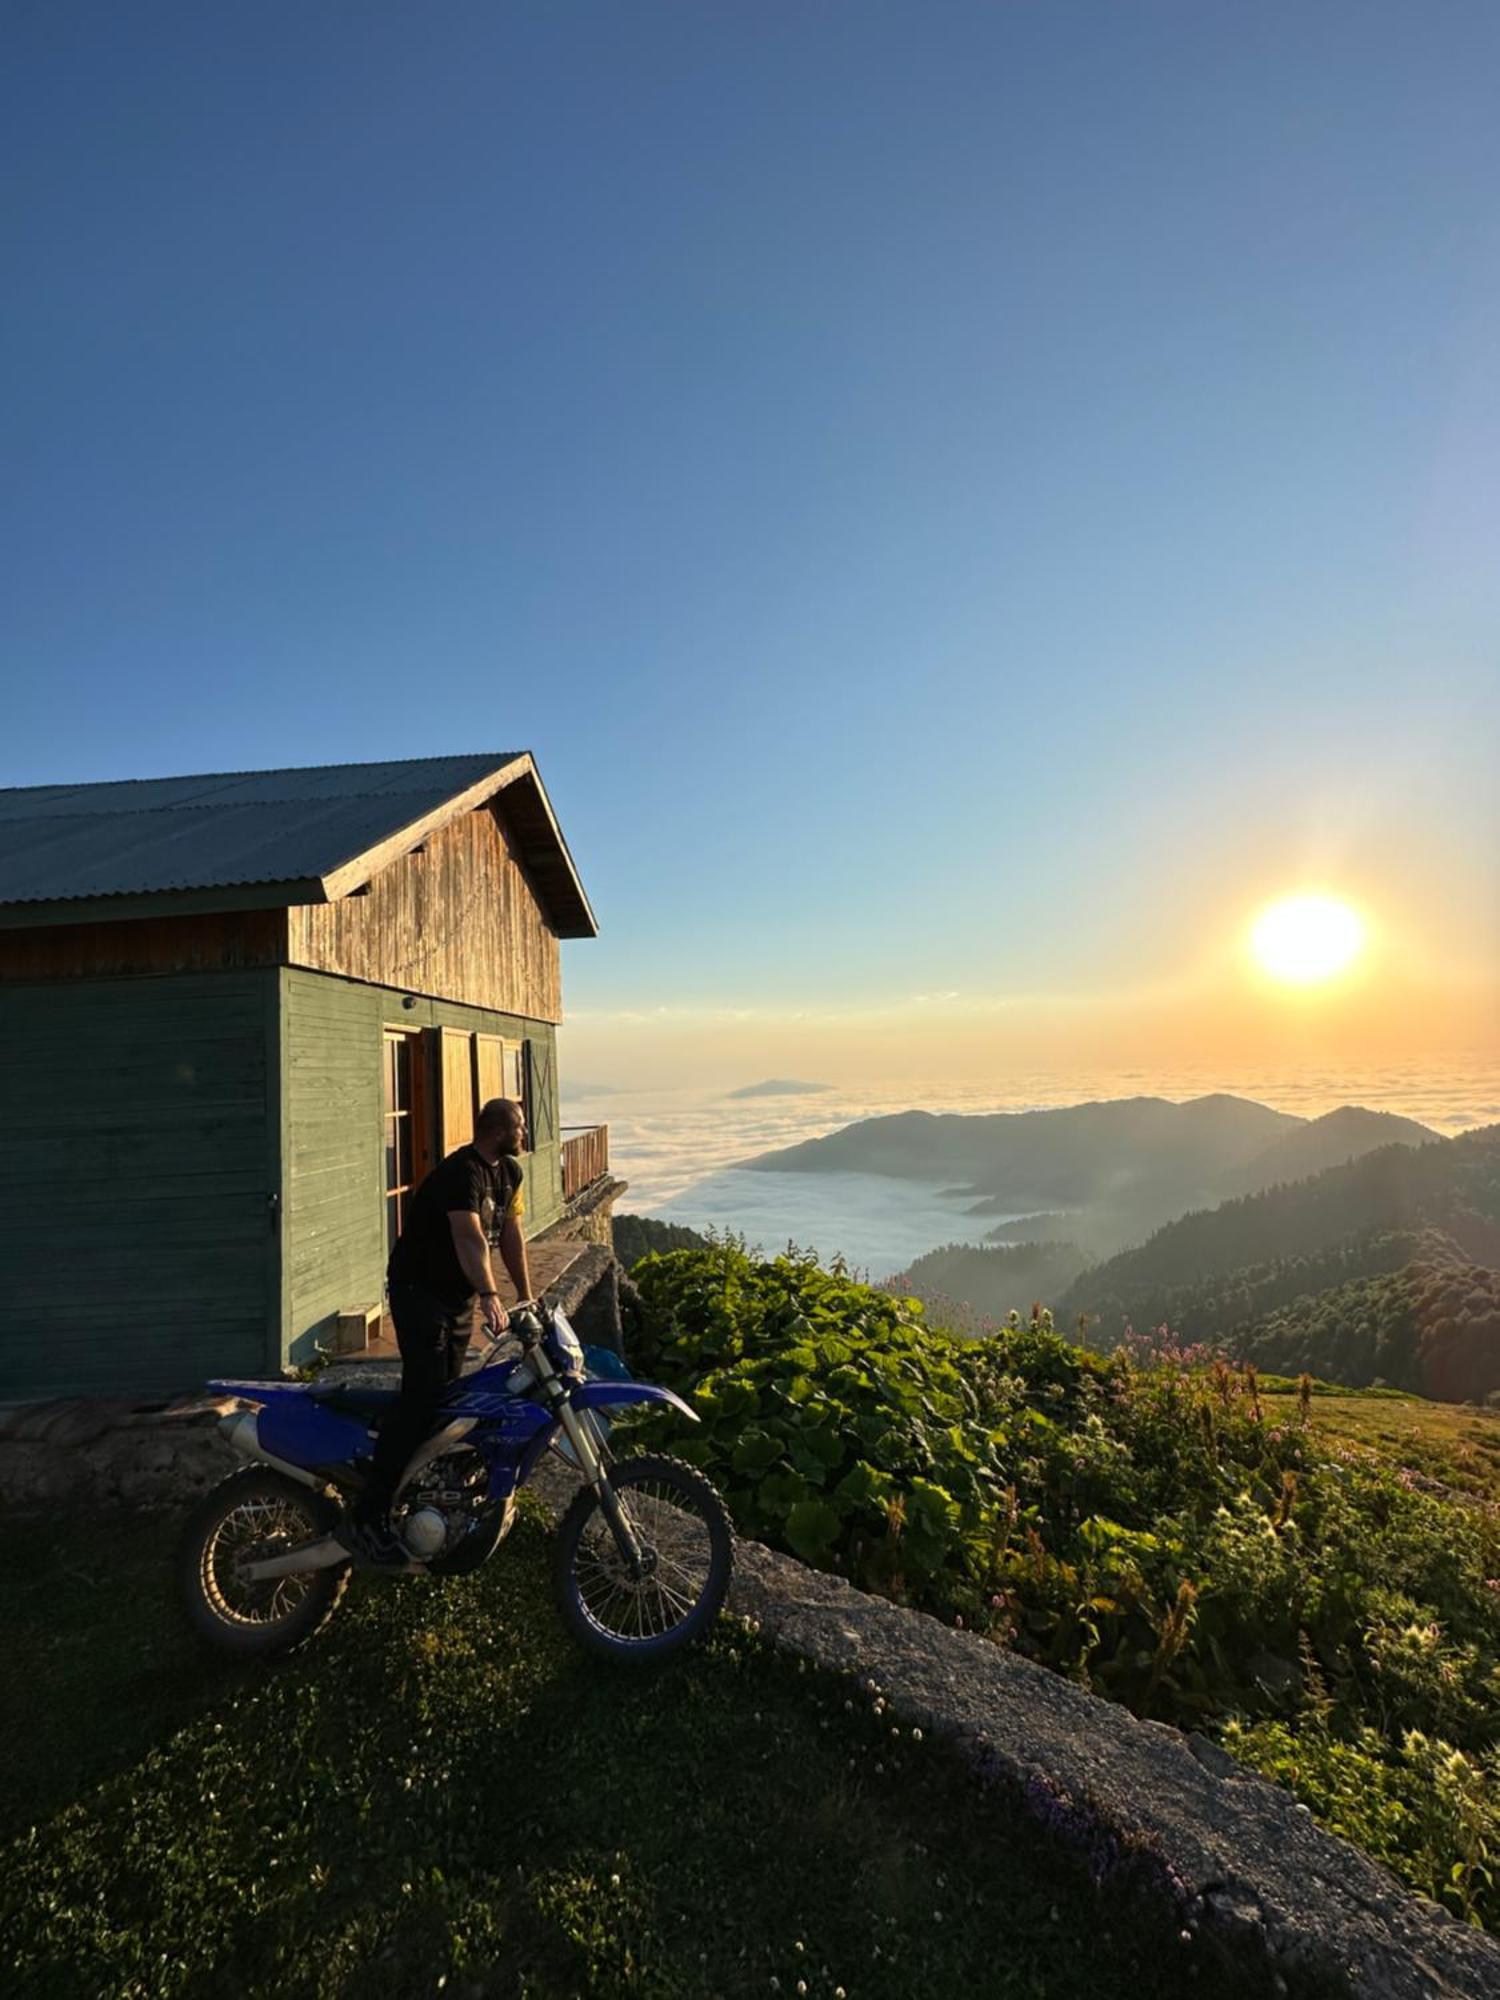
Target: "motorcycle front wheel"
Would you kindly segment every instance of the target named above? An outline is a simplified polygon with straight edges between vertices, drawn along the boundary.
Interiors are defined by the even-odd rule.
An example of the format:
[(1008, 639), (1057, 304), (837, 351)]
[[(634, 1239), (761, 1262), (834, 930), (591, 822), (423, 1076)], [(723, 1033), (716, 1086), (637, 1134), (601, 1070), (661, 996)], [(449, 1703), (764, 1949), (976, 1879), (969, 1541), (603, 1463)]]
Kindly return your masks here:
[(732, 1576), (734, 1536), (728, 1510), (714, 1485), (696, 1469), (671, 1457), (652, 1455), (618, 1461), (608, 1467), (608, 1480), (642, 1552), (639, 1574), (631, 1570), (593, 1488), (580, 1488), (557, 1531), (554, 1555), (554, 1587), (564, 1623), (589, 1651), (619, 1663), (656, 1663), (704, 1635), (722, 1608)]

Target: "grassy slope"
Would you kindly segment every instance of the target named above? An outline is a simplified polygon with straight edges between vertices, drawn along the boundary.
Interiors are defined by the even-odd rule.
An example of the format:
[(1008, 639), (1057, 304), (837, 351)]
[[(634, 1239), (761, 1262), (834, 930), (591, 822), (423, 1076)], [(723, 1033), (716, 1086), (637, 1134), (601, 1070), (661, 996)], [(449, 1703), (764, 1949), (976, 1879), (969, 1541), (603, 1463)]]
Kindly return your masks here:
[(446, 1587), (423, 1580), (357, 1585), (316, 1647), (279, 1671), (225, 1668), (190, 1647), (169, 1595), (173, 1521), (145, 1518), (96, 1527), (0, 1526), (0, 1592), (8, 1608), (0, 1700), (8, 1776), (0, 1809), (0, 1930), (8, 1939), (7, 2000), (215, 1994), (309, 1996), (719, 1994), (847, 1990), (851, 2000), (961, 1991), (1008, 1995), (1260, 1993), (1255, 1970), (1201, 1962), (1151, 1906), (1103, 1899), (1009, 1807), (983, 1801), (942, 1752), (901, 1739), (848, 1686), (797, 1673), (734, 1627), (660, 1677), (637, 1678), (585, 1661), (566, 1643), (546, 1598), (546, 1532), (529, 1519), (479, 1579)]
[(1474, 1265), (1430, 1265), (1414, 1262), (1395, 1272), (1359, 1279), (1296, 1299), (1234, 1329), (1226, 1339), (1231, 1353), (1279, 1374), (1306, 1372), (1358, 1388), (1379, 1381), (1441, 1401), (1481, 1401), (1500, 1384), (1500, 1272)]
[(1316, 1394), (1310, 1407), (1314, 1429), (1361, 1447), (1437, 1482), (1453, 1494), (1500, 1505), (1500, 1412), (1477, 1410), (1458, 1405), (1429, 1402), (1414, 1396), (1396, 1396), (1387, 1391)]

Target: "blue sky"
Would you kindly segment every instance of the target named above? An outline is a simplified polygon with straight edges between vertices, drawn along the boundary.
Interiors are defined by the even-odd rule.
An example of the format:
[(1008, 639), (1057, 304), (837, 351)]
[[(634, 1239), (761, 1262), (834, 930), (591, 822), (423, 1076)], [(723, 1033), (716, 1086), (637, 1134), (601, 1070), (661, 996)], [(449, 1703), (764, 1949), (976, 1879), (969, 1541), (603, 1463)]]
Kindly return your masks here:
[(1401, 961), (1483, 982), (1496, 970), (1500, 456), (1500, 12), (1488, 4), (765, 4), (443, 5), (12, 7), (3, 62), (5, 511), (0, 636), (7, 690), (0, 784), (520, 746), (535, 750), (605, 928), (566, 954), (567, 993), (583, 1024), (671, 1008), (702, 1023), (878, 1008), (902, 1035), (932, 994), (1069, 1006), (1192, 980), (1264, 896), (1313, 878), (1374, 906)]

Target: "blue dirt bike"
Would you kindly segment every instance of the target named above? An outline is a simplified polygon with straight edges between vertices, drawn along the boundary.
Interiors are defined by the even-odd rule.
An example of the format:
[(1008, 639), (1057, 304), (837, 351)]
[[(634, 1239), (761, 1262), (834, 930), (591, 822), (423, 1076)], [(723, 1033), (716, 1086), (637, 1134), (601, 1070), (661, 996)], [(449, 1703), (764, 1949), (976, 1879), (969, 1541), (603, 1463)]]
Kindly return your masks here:
[[(492, 1555), (512, 1524), (517, 1494), (550, 1449), (558, 1452), (583, 1479), (557, 1530), (552, 1572), (563, 1620), (587, 1648), (618, 1662), (655, 1662), (703, 1635), (723, 1605), (733, 1565), (733, 1532), (723, 1499), (700, 1471), (660, 1455), (614, 1458), (604, 1412), (628, 1404), (667, 1404), (695, 1416), (672, 1390), (636, 1381), (587, 1380), (582, 1349), (563, 1312), (533, 1305), (511, 1314), (521, 1353), (488, 1363), (452, 1383), (427, 1439), (409, 1461), (391, 1510), (391, 1524), (416, 1569), (440, 1576), (467, 1575)], [(373, 1426), (400, 1392), (360, 1385), (217, 1380), (209, 1388), (244, 1405), (221, 1419), (221, 1430), (252, 1463), (208, 1493), (186, 1527), (181, 1558), (182, 1583), (192, 1624), (213, 1644), (240, 1657), (271, 1658), (305, 1645), (328, 1622), (347, 1585), (352, 1562), (334, 1533), (368, 1477)]]

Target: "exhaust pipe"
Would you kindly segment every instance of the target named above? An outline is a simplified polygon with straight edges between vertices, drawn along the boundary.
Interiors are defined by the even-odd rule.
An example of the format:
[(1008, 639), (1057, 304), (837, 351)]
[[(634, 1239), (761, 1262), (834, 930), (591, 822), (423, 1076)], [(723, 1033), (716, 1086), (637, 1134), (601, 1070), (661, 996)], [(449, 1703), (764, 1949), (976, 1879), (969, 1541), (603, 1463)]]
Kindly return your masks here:
[(246, 1565), (239, 1574), (247, 1581), (271, 1580), (286, 1576), (329, 1567), (351, 1561), (350, 1552), (330, 1534), (279, 1555)]

